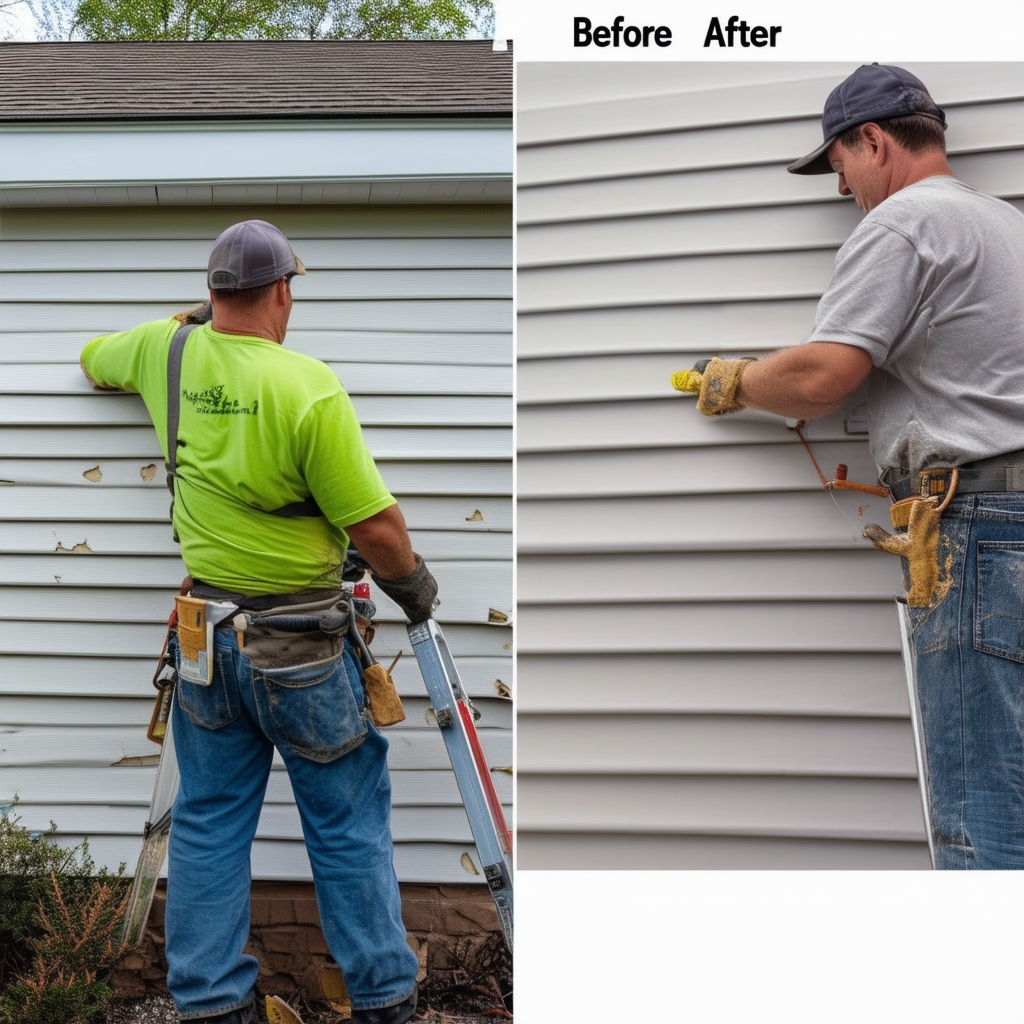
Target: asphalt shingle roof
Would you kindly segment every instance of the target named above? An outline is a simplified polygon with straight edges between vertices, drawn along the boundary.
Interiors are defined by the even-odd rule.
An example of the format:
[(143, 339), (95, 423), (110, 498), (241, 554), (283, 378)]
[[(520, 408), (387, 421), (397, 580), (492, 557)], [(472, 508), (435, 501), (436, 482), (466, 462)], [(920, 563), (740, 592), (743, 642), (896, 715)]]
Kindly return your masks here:
[(74, 120), (365, 117), (512, 116), (513, 51), (494, 51), (490, 40), (346, 41), (95, 43), (0, 43), (0, 121), (63, 121)]

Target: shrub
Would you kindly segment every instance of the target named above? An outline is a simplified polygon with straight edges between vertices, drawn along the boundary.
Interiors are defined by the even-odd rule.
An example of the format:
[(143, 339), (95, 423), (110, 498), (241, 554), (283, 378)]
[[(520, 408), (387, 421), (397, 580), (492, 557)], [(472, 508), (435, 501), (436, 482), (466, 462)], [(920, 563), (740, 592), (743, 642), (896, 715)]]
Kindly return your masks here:
[(5, 908), (0, 923), (0, 1021), (4, 1024), (76, 1024), (101, 1018), (112, 991), (105, 979), (123, 952), (118, 932), (129, 894), (129, 881), (123, 877), (123, 863), (115, 874), (105, 869), (97, 871), (86, 841), (69, 849), (55, 842), (56, 826), (52, 823), (46, 832), (29, 832), (12, 814), (0, 814), (0, 904)]

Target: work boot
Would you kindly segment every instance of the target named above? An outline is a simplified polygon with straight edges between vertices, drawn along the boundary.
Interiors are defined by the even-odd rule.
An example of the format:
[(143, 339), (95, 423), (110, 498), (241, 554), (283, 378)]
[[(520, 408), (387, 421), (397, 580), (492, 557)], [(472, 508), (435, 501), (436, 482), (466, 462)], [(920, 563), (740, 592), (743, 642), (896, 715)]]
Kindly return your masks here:
[(247, 1005), (223, 1014), (183, 1020), (181, 1024), (257, 1024), (258, 1019), (255, 1000), (251, 1000)]
[(418, 989), (414, 988), (412, 994), (406, 999), (399, 1003), (390, 1006), (372, 1009), (352, 1009), (351, 1024), (404, 1024), (412, 1018), (415, 1014), (417, 1003)]

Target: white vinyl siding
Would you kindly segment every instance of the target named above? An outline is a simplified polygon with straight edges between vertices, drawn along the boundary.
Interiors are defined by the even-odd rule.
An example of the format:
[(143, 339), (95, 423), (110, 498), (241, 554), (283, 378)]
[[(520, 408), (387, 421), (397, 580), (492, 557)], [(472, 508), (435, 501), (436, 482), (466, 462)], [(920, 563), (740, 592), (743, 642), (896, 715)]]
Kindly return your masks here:
[[(901, 589), (899, 562), (861, 539), (864, 524), (888, 522), (888, 502), (864, 493), (823, 493), (807, 454), (783, 419), (749, 412), (709, 421), (669, 385), (670, 374), (710, 355), (755, 355), (806, 340), (837, 250), (862, 215), (837, 194), (835, 176), (790, 176), (784, 167), (820, 141), (820, 105), (855, 64), (527, 64), (518, 68), (517, 338), (518, 862), (522, 868), (927, 868), (928, 862), (894, 595)], [(1024, 66), (1004, 64), (911, 65), (946, 111), (951, 165), (961, 179), (1024, 207)], [(846, 462), (850, 481), (875, 482), (858, 401), (806, 429), (825, 474)]]
[[(86, 835), (98, 863), (135, 862), (152, 791), (156, 747), (145, 736), (155, 692), (150, 684), (174, 596), (185, 572), (167, 520), (169, 499), (159, 445), (140, 397), (94, 392), (77, 365), (82, 345), (94, 336), (168, 315), (205, 298), (205, 263), (213, 237), (233, 221), (259, 216), (281, 227), (309, 270), (293, 287), (295, 302), (286, 345), (330, 363), (352, 396), (372, 453), (406, 516), (414, 544), (438, 578), (442, 603), (437, 613), (468, 689), (481, 713), (480, 733), (501, 799), (511, 805), (511, 633), (512, 589), (512, 406), (511, 215), (508, 203), (451, 205), (5, 208), (0, 236), (2, 399), (0, 403), (0, 638), (1, 798), (17, 793), (23, 824), (44, 828), (52, 818), (69, 842)], [(469, 826), (397, 607), (378, 594), (380, 627), (373, 650), (385, 666), (404, 648), (394, 674), (406, 707), (407, 721), (390, 729), (397, 869), (406, 882), (479, 882), (463, 865), (462, 854), (474, 851)], [(254, 875), (272, 879), (308, 879), (310, 874), (286, 773), (276, 764), (253, 855)]]

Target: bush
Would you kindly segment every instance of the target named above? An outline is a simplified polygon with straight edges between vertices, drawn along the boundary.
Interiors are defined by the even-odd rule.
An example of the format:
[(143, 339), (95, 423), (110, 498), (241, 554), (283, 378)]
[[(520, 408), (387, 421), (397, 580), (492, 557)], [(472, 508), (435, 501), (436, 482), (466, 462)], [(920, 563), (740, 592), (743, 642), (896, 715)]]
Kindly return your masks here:
[(29, 832), (12, 814), (0, 814), (0, 905), (4, 906), (0, 929), (0, 1021), (4, 1024), (77, 1024), (101, 1018), (112, 991), (105, 979), (124, 953), (118, 932), (130, 890), (123, 863), (115, 874), (105, 869), (97, 872), (86, 841), (73, 848), (64, 848), (55, 841), (56, 827), (53, 822), (46, 832)]

